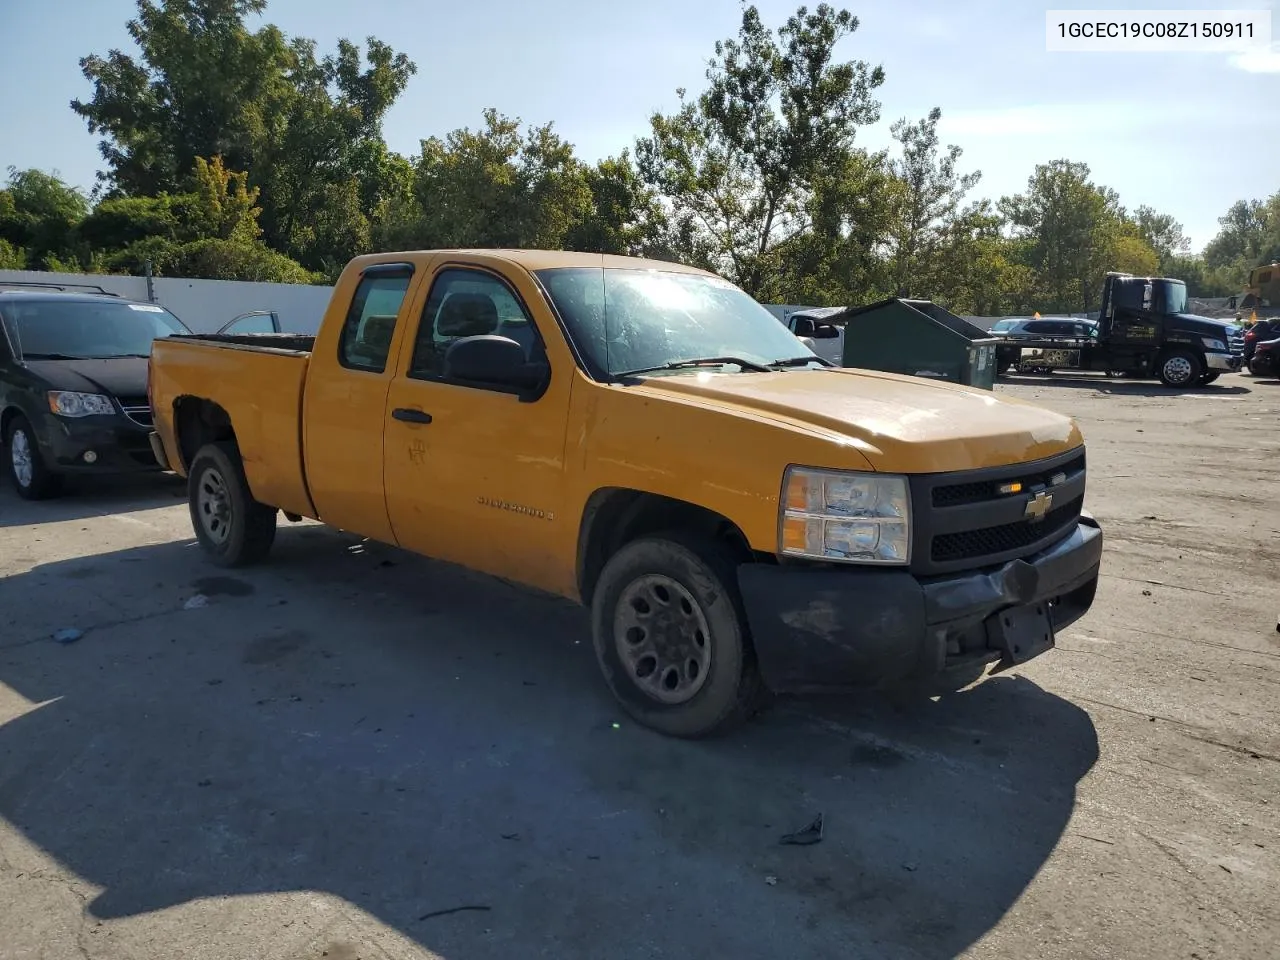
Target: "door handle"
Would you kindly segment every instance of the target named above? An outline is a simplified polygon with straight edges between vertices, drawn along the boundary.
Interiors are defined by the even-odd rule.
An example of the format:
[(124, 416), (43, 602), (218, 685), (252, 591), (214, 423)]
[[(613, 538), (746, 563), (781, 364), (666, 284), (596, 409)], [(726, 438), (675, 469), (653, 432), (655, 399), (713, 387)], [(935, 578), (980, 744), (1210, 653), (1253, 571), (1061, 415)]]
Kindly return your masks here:
[(393, 418), (404, 422), (422, 424), (429, 424), (433, 421), (431, 415), (420, 410), (408, 408), (397, 408), (392, 411)]

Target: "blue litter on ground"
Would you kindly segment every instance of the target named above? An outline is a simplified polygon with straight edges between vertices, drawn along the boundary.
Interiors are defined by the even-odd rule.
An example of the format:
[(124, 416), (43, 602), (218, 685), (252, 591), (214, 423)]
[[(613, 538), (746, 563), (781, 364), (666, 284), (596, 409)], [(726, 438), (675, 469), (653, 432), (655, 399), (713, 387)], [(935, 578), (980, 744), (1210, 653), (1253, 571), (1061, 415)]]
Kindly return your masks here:
[(74, 643), (83, 637), (83, 632), (74, 628), (64, 628), (59, 630), (53, 635), (53, 639), (58, 642), (64, 644)]

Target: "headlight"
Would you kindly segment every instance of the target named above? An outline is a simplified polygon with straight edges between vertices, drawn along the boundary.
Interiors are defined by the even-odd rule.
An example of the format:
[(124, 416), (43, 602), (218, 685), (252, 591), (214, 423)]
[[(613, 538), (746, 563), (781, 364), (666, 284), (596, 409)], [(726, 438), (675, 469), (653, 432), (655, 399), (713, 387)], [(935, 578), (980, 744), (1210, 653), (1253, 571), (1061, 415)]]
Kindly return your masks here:
[(66, 417), (80, 417), (100, 415), (113, 415), (116, 411), (110, 397), (104, 395), (74, 392), (50, 391), (47, 396), (51, 412)]
[(910, 557), (910, 506), (907, 480), (903, 476), (823, 470), (793, 466), (787, 469), (783, 485), (784, 500), (780, 507), (779, 551), (784, 555), (855, 563), (882, 564), (906, 564)]
[(1213, 351), (1226, 352), (1228, 347), (1225, 342), (1221, 340), (1208, 337), (1202, 337), (1202, 342), (1205, 348)]

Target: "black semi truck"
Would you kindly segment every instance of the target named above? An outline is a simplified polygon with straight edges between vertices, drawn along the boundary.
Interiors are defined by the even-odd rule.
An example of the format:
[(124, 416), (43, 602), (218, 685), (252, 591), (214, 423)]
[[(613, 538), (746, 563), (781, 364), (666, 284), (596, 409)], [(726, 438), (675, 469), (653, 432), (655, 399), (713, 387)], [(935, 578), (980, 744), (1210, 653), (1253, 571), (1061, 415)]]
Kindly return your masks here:
[(1117, 377), (1156, 378), (1170, 388), (1208, 385), (1226, 371), (1238, 371), (1243, 363), (1244, 341), (1243, 328), (1232, 323), (1187, 313), (1187, 284), (1178, 279), (1141, 277), (1112, 271), (1106, 275), (1098, 323), (1090, 336), (1074, 340), (1051, 338), (1043, 341), (1018, 339), (1019, 357), (1012, 363), (1019, 371), (1069, 369), (1104, 371)]

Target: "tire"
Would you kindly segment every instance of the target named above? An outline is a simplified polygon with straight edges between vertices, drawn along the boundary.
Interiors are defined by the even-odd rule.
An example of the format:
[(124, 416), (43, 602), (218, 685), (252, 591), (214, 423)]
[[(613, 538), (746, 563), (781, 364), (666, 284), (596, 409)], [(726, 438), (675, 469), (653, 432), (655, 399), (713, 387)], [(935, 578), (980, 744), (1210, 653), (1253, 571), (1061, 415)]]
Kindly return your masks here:
[(188, 493), (191, 522), (198, 541), (215, 564), (227, 568), (248, 566), (264, 559), (270, 551), (276, 534), (277, 509), (254, 501), (247, 483), (238, 451), (233, 443), (220, 442), (206, 445), (199, 450), (188, 472)]
[(33, 501), (47, 499), (61, 493), (63, 476), (50, 470), (43, 460), (35, 434), (28, 420), (19, 413), (9, 425), (4, 438), (8, 473), (18, 495), (24, 499)]
[[(606, 684), (625, 711), (639, 723), (669, 736), (692, 739), (724, 734), (742, 725), (763, 707), (767, 696), (758, 672), (737, 584), (735, 557), (726, 547), (712, 540), (671, 532), (628, 542), (609, 559), (601, 573), (592, 602), (592, 641)], [(665, 644), (680, 644), (677, 652)]]
[(1259, 358), (1255, 355), (1248, 363), (1249, 372), (1256, 377), (1265, 377), (1271, 374), (1271, 364), (1260, 362)]
[(1184, 349), (1177, 349), (1165, 354), (1159, 361), (1158, 378), (1166, 387), (1179, 388), (1197, 385), (1204, 372), (1204, 364), (1195, 353)]

